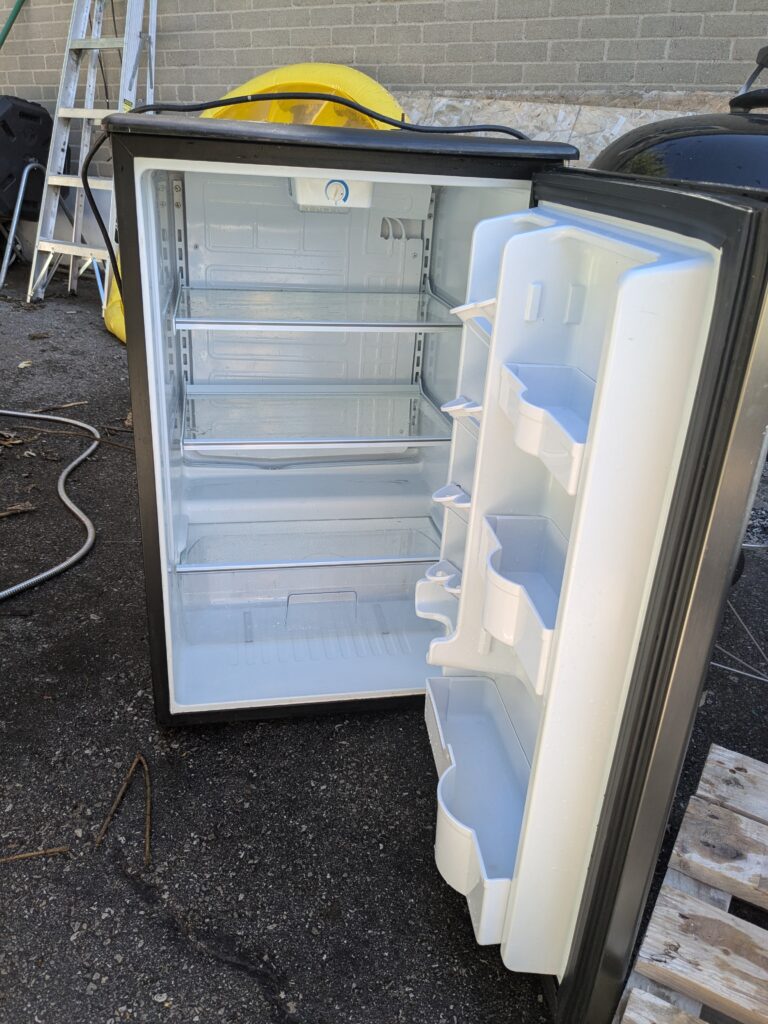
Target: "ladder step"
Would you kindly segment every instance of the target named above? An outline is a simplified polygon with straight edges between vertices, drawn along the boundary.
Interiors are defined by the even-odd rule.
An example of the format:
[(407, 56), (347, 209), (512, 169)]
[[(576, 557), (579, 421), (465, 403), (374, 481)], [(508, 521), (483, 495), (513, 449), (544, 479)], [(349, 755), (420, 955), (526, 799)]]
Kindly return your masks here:
[[(81, 179), (78, 175), (64, 174), (49, 174), (48, 179), (48, 184), (63, 187), (83, 188)], [(94, 178), (89, 176), (89, 183), (92, 189), (97, 190), (112, 190), (113, 186), (113, 182), (111, 178), (99, 177)]]
[(107, 250), (101, 247), (92, 246), (82, 243), (52, 239), (40, 239), (37, 247), (40, 251), (57, 253), (87, 259), (108, 259)]
[(69, 50), (77, 51), (91, 49), (118, 49), (124, 47), (125, 41), (122, 37), (112, 36), (106, 36), (102, 37), (93, 37), (77, 39), (73, 40)]
[[(57, 268), (64, 263), (69, 269), (68, 287), (72, 293), (76, 291), (79, 278), (90, 266), (98, 280), (103, 303), (106, 299), (104, 287), (108, 280), (101, 271), (100, 265), (108, 264), (112, 245), (95, 234), (87, 238), (100, 244), (85, 244), (82, 228), (85, 215), (84, 190), (78, 173), (93, 135), (110, 115), (131, 110), (143, 101), (153, 102), (157, 0), (125, 0), (123, 24), (104, 20), (106, 0), (74, 0), (69, 5), (70, 17), (54, 119), (54, 141), (50, 148), (26, 300), (41, 299)], [(98, 91), (100, 58), (96, 59), (103, 50), (103, 57), (112, 52), (121, 55), (122, 70), (119, 89), (113, 97)], [(89, 178), (89, 186), (100, 192), (109, 211), (108, 222), (113, 225), (115, 216), (114, 185), (109, 168), (94, 167), (94, 176)], [(66, 189), (71, 189), (74, 209), (67, 211), (72, 230), (56, 226)], [(71, 164), (64, 158), (69, 145)]]
[(55, 115), (62, 119), (88, 119), (96, 121), (100, 121), (111, 114), (119, 112), (113, 109), (99, 108), (80, 108), (60, 107)]

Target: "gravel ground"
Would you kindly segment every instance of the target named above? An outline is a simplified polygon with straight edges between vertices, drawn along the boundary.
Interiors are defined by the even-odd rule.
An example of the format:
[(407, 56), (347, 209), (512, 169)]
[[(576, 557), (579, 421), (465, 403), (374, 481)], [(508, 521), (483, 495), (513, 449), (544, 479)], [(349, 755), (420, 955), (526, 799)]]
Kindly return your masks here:
[[(124, 425), (129, 406), (125, 351), (101, 326), (97, 298), (86, 285), (76, 301), (55, 284), (44, 305), (27, 308), (19, 301), (23, 280), (17, 271), (0, 297), (0, 405), (30, 409), (83, 401), (67, 412), (99, 426), (109, 441), (74, 475), (70, 491), (97, 524), (97, 547), (80, 566), (49, 583), (0, 606), (0, 854), (66, 844), (72, 854), (0, 865), (0, 1020), (3, 1024), (156, 1021), (456, 1024), (549, 1021), (538, 979), (507, 973), (495, 948), (476, 947), (464, 900), (442, 883), (433, 864), (434, 774), (421, 709), (160, 731), (153, 719), (131, 434)], [(0, 444), (0, 510), (27, 501), (35, 510), (0, 519), (1, 585), (12, 583), (64, 557), (80, 543), (79, 529), (55, 499), (55, 478), (84, 442), (4, 418)], [(670, 827), (672, 836), (712, 741), (767, 759), (768, 684), (712, 668)], [(101, 848), (92, 842), (135, 751), (146, 754), (154, 784), (153, 864), (142, 866), (143, 802), (138, 778)], [(766, 651), (765, 598), (768, 588), (768, 556), (752, 550), (731, 603)], [(748, 671), (732, 654), (763, 673), (768, 665), (729, 608), (716, 658)], [(768, 497), (762, 488), (750, 540), (768, 540)]]

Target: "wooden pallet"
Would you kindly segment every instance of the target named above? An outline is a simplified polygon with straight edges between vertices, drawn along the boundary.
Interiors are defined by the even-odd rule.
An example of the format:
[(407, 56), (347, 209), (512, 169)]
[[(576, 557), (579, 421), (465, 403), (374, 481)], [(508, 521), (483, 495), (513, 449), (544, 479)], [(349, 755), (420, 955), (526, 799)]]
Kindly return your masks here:
[(647, 991), (636, 988), (631, 991), (622, 1020), (622, 1024), (703, 1024), (701, 1018), (693, 1016)]
[(741, 1024), (768, 1024), (768, 931), (729, 913), (732, 897), (768, 911), (768, 765), (713, 745), (710, 751), (698, 789), (688, 805), (661, 889), (627, 987), (629, 997), (621, 1020), (626, 1024), (700, 1024), (703, 1011), (708, 1021), (732, 1021)]

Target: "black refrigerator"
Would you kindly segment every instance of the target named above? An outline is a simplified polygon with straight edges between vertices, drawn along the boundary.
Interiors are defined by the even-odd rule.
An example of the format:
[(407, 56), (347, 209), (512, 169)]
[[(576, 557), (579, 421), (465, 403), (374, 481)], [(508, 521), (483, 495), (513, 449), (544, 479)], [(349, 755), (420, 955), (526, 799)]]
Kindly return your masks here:
[(106, 119), (114, 163), (156, 707), (161, 724), (187, 723), (422, 702), (437, 770), (435, 859), (445, 882), (465, 895), (477, 942), (497, 945), (507, 968), (554, 978), (561, 1022), (609, 1024), (629, 960), (765, 447), (768, 412), (768, 344), (764, 306), (768, 247), (768, 209), (760, 193), (570, 169), (572, 146), (518, 140), (118, 115)]

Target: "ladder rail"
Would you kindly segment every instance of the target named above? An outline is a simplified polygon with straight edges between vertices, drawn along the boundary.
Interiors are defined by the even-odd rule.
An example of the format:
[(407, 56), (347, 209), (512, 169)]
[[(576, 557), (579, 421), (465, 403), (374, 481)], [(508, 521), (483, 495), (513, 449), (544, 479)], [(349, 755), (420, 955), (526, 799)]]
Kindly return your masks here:
[[(154, 99), (154, 67), (157, 14), (157, 0), (149, 0), (147, 6), (142, 2), (137, 21), (138, 34), (143, 35), (142, 30), (146, 16), (146, 60), (145, 103), (152, 103)], [(139, 63), (141, 55), (141, 41), (138, 42), (136, 57), (136, 75), (132, 93), (128, 92), (131, 65), (124, 50), (121, 81), (121, 109), (125, 110), (126, 99), (130, 104), (130, 110), (135, 104), (139, 78)], [(116, 204), (113, 199), (110, 205), (109, 215), (106, 219), (109, 237), (114, 242), (116, 236), (117, 218)], [(106, 305), (113, 276), (111, 261), (106, 260), (104, 272), (104, 305)], [(122, 76), (126, 76), (125, 87)], [(126, 30), (128, 25), (126, 11)]]
[[(87, 51), (87, 62), (84, 107), (91, 108), (95, 100), (100, 54), (100, 49), (93, 47)], [(71, 236), (72, 243), (79, 242), (82, 232), (84, 201), (83, 189), (75, 189)], [(81, 174), (84, 156), (89, 149), (93, 122), (89, 119), (84, 119), (81, 124), (81, 132), (78, 150), (77, 169), (78, 178)], [(101, 36), (104, 12), (105, 0), (94, 0), (91, 18), (91, 37), (97, 39)], [(76, 257), (71, 257), (70, 262), (68, 280), (68, 290), (72, 293), (76, 292), (79, 275)]]
[(154, 102), (154, 83), (155, 49), (157, 14), (157, 0), (149, 0), (148, 11), (147, 43), (148, 47), (146, 73), (145, 92), (146, 102), (150, 104)]
[[(94, 125), (110, 113), (129, 110), (135, 106), (141, 81), (141, 61), (144, 54), (146, 62), (145, 101), (152, 102), (154, 94), (154, 65), (157, 13), (157, 0), (125, 0), (123, 36), (115, 24), (114, 35), (102, 36), (106, 0), (74, 0), (56, 103), (53, 129), (27, 293), (27, 302), (42, 297), (62, 259), (69, 260), (68, 288), (71, 293), (76, 291), (78, 279), (89, 266), (93, 267), (105, 307), (111, 276), (111, 269), (104, 246), (91, 246), (82, 241), (85, 210), (85, 196), (80, 178), (84, 161), (90, 146)], [(95, 107), (101, 49), (120, 51), (121, 65), (117, 107)], [(112, 178), (103, 176), (94, 183), (96, 188), (110, 193), (107, 222), (111, 239), (115, 237), (116, 213)], [(66, 166), (75, 123), (79, 125), (79, 145), (72, 169)], [(63, 232), (64, 238), (55, 237), (59, 211), (64, 212), (71, 224), (71, 231)], [(62, 191), (67, 187), (75, 192), (71, 212), (62, 201)], [(85, 79), (82, 103), (77, 103), (84, 71)]]
[(47, 257), (42, 258), (45, 266), (42, 270), (38, 269), (40, 240), (53, 236), (59, 203), (58, 190), (51, 189), (48, 178), (51, 173), (64, 172), (71, 127), (68, 120), (63, 120), (58, 116), (60, 109), (73, 106), (76, 101), (76, 93), (79, 76), (82, 52), (71, 48), (75, 40), (86, 36), (91, 0), (75, 0), (67, 38), (64, 59), (57, 98), (55, 115), (38, 222), (27, 296), (27, 302), (32, 301), (39, 289), (39, 285), (51, 260)]

